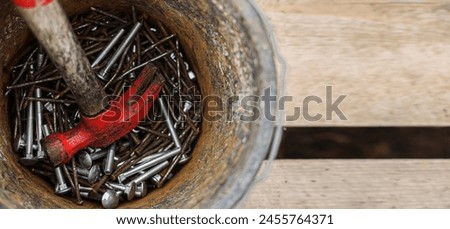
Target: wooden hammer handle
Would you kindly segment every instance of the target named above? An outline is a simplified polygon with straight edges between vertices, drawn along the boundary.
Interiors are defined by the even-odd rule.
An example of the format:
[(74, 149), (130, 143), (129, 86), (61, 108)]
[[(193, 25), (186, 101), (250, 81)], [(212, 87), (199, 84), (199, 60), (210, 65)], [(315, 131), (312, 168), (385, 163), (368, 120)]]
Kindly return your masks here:
[(91, 117), (101, 113), (106, 107), (109, 102), (105, 100), (106, 94), (91, 67), (83, 49), (81, 47), (58, 0), (13, 0), (12, 2), (17, 6), (18, 10), (27, 23), (29, 27), (45, 50), (62, 75), (63, 78), (74, 95), (83, 115)]

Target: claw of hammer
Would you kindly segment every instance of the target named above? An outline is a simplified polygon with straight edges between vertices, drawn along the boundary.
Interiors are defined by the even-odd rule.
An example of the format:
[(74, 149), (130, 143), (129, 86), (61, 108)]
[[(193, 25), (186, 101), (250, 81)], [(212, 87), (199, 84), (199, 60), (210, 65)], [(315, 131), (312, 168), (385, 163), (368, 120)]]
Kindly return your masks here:
[(98, 148), (107, 147), (127, 134), (138, 125), (141, 120), (145, 118), (161, 90), (163, 82), (155, 77), (156, 67), (147, 65), (133, 84), (120, 98), (110, 101), (108, 109), (96, 116), (92, 117), (82, 117), (81, 122), (74, 128), (64, 133), (53, 133), (42, 140), (42, 146), (46, 149), (49, 158), (55, 167), (59, 166), (68, 162), (79, 151), (87, 147), (91, 147)]

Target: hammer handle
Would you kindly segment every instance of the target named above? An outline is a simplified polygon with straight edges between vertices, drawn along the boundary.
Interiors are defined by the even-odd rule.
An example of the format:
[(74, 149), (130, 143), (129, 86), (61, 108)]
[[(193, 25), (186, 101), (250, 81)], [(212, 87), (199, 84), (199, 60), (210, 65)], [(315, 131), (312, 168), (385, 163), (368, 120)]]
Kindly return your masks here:
[[(70, 161), (75, 154), (81, 150), (89, 146), (96, 140), (95, 135), (93, 135), (91, 131), (86, 131), (90, 128), (85, 122), (81, 122), (81, 123), (68, 131), (64, 133), (54, 133), (48, 136), (41, 141), (46, 150), (48, 155), (51, 162), (55, 162), (55, 168)], [(57, 153), (51, 153), (53, 152), (59, 152)], [(61, 152), (59, 151), (64, 150)]]
[(46, 51), (51, 59), (58, 69), (70, 89), (75, 96), (77, 102), (83, 115), (91, 117), (101, 113), (107, 106), (106, 94), (92, 69), (86, 56), (78, 41), (60, 4), (57, 0), (11, 0), (16, 5), (18, 10), (27, 23), (29, 27)]

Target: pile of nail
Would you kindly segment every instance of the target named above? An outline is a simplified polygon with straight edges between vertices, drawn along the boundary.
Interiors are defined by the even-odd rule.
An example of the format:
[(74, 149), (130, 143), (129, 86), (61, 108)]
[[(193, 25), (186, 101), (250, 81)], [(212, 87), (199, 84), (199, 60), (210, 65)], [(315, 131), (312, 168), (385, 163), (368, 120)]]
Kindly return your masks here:
[(110, 95), (119, 96), (133, 83), (144, 66), (152, 62), (157, 68), (165, 83), (160, 96), (147, 116), (134, 130), (107, 148), (87, 148), (78, 153), (70, 163), (56, 168), (52, 167), (42, 146), (40, 141), (51, 133), (68, 131), (80, 123), (80, 112), (74, 96), (42, 48), (35, 42), (28, 46), (11, 69), (11, 84), (7, 88), (6, 93), (9, 97), (9, 107), (14, 150), (19, 156), (19, 162), (52, 184), (55, 194), (70, 197), (78, 204), (83, 204), (84, 200), (99, 201), (104, 208), (115, 208), (121, 203), (146, 196), (152, 190), (161, 187), (177, 173), (191, 158), (193, 149), (200, 132), (202, 104), (195, 100), (200, 94), (196, 77), (184, 55), (176, 34), (170, 33), (161, 22), (151, 20), (144, 14), (137, 13), (133, 6), (128, 13), (108, 11), (92, 7), (89, 12), (71, 17), (71, 23), (76, 34), (106, 92)]

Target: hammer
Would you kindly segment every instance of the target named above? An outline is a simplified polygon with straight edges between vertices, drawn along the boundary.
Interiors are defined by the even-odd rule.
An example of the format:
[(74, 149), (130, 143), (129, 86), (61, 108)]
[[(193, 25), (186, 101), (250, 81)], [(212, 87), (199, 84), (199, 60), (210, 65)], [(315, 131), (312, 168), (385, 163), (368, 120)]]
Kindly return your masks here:
[(77, 152), (86, 147), (105, 147), (115, 142), (135, 128), (147, 114), (161, 90), (163, 82), (155, 77), (156, 67), (147, 65), (134, 83), (120, 98), (109, 101), (107, 95), (92, 69), (84, 51), (81, 47), (58, 0), (12, 0), (33, 33), (47, 52), (50, 58), (61, 74), (64, 80), (74, 95), (79, 106), (82, 115), (81, 122), (74, 128), (64, 133), (53, 133), (42, 140), (42, 145), (45, 149), (52, 164), (57, 167), (70, 161)]

